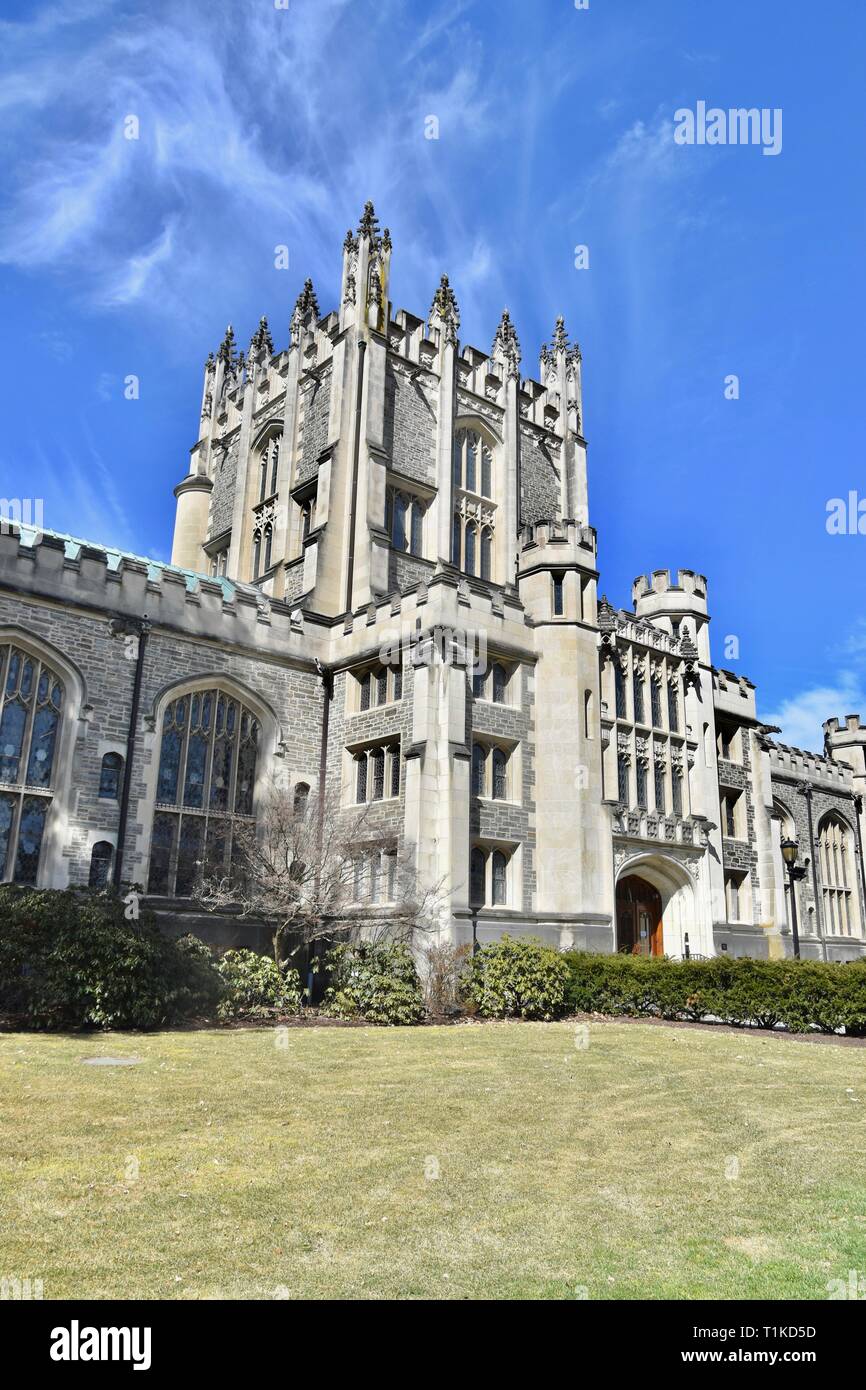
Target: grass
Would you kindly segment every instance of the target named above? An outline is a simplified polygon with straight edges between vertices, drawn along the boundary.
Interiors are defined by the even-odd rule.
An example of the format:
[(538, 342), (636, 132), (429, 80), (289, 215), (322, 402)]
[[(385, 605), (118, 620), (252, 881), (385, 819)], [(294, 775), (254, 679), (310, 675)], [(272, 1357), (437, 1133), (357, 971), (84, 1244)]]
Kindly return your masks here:
[[(292, 1029), (281, 1048), (270, 1029), (83, 1036), (7, 1035), (0, 1037), (0, 1274), (44, 1279), (45, 1298), (755, 1298), (827, 1298), (826, 1281), (866, 1269), (866, 1049), (646, 1024), (593, 1023), (587, 1050), (577, 1048), (573, 1023), (404, 1029)], [(140, 1057), (138, 1067), (92, 1067), (81, 1060), (98, 1055)]]

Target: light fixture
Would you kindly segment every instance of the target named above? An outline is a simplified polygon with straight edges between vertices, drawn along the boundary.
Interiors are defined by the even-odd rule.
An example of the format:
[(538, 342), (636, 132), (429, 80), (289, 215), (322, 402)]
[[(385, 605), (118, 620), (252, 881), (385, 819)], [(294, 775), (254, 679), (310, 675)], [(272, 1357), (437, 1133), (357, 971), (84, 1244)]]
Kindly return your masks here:
[(797, 860), (798, 854), (798, 845), (796, 841), (790, 838), (786, 838), (781, 841), (780, 849), (785, 862), (788, 867), (793, 867)]

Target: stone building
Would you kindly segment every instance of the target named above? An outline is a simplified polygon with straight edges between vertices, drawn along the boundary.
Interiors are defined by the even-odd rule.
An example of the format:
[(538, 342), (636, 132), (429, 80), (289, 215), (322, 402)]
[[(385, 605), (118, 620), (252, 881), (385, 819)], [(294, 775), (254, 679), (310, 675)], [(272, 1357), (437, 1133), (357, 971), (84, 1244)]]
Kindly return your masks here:
[[(137, 883), (176, 930), (223, 931), (223, 939), (262, 941), (254, 925), (203, 919), (192, 895), (201, 862), (230, 865), (233, 827), (255, 821), (272, 778), (313, 816), (329, 794), (347, 808), (367, 802), (372, 823), (414, 860), (420, 882), (445, 884), (440, 931), (458, 942), (527, 932), (564, 947), (661, 953), (781, 955), (791, 952), (791, 908), (780, 844), (794, 837), (805, 874), (795, 883), (803, 954), (840, 961), (863, 952), (866, 906), (863, 853), (866, 732), (856, 716), (826, 722), (823, 756), (779, 745), (758, 715), (752, 682), (712, 665), (706, 579), (689, 569), (637, 579), (628, 611), (599, 598), (595, 532), (589, 523), (580, 351), (559, 320), (540, 354), (538, 379), (523, 376), (517, 329), (504, 312), (489, 353), (459, 342), (458, 299), (444, 275), (425, 317), (390, 307), (390, 238), (369, 204), (344, 243), (339, 308), (322, 315), (308, 280), (291, 315), (288, 345), (277, 352), (263, 318), (244, 355), (230, 330), (205, 367), (198, 437), (177, 500), (171, 565), (21, 525), (0, 534), (0, 866), (6, 879), (43, 885)], [(371, 910), (387, 916), (388, 874), (372, 873), (360, 881)]]

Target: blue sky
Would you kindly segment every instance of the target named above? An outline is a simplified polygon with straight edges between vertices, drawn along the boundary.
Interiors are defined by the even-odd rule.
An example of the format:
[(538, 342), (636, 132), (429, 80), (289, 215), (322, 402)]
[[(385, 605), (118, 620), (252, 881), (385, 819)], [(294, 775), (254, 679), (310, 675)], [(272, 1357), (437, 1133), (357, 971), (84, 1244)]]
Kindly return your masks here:
[[(43, 497), (45, 525), (167, 559), (173, 520), (172, 487), (185, 472), (198, 421), (202, 362), (230, 319), (243, 346), (264, 312), (281, 347), (303, 277), (313, 275), (323, 312), (337, 301), (342, 237), (369, 196), (393, 233), (392, 302), (425, 313), (442, 270), (448, 271), (460, 301), (463, 340), (487, 350), (504, 304), (516, 320), (528, 376), (559, 312), (584, 352), (585, 426), (590, 445), (590, 516), (599, 531), (602, 586), (614, 602), (629, 607), (633, 576), (658, 567), (691, 567), (708, 575), (715, 660), (756, 680), (762, 714), (781, 723), (790, 742), (820, 747), (822, 718), (866, 709), (865, 536), (826, 533), (827, 500), (866, 490), (863, 443), (864, 181), (866, 6), (786, 0), (729, 0), (721, 5), (599, 0), (578, 11), (572, 0), (285, 0), (119, 3), (99, 0), (5, 5), (0, 26), (0, 270), (8, 367), (0, 493)], [(715, 107), (782, 108), (782, 153), (768, 158), (758, 146), (677, 146), (673, 114), (702, 100)], [(274, 269), (275, 245), (289, 245), (289, 270)], [(124, 400), (126, 375), (140, 377), (140, 399)], [(589, 246), (589, 269), (574, 269), (574, 246)], [(124, 117), (138, 117), (139, 140), (124, 139)], [(424, 139), (426, 116), (439, 117), (439, 140)], [(725, 399), (724, 379), (739, 376), (739, 400)], [(724, 658), (727, 634), (739, 639), (739, 660)]]

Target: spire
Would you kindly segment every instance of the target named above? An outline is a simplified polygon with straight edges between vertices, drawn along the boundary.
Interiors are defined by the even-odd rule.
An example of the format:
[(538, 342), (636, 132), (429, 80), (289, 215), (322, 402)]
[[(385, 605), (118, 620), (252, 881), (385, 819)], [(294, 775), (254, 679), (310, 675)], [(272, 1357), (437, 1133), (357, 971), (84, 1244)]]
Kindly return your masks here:
[(248, 355), (248, 360), (252, 362), (258, 361), (265, 353), (268, 359), (273, 355), (274, 349), (273, 341), (266, 316), (261, 316), (258, 327), (251, 338)]
[(501, 356), (504, 360), (508, 377), (519, 378), (519, 366), (521, 359), (520, 347), (515, 328), (512, 321), (507, 307), (503, 314), (495, 335), (491, 351), (491, 357)]
[(448, 275), (443, 273), (438, 287), (434, 295), (428, 319), (431, 324), (438, 319), (442, 326), (445, 344), (456, 345), (460, 321), (459, 309), (454, 291), (450, 284)]
[(577, 343), (571, 344), (565, 326), (564, 317), (561, 315), (557, 317), (551, 344), (544, 344), (541, 349), (540, 357), (542, 370), (542, 378), (552, 382), (556, 380), (558, 373), (558, 359), (560, 355), (564, 356), (567, 381), (574, 381), (576, 365), (581, 361), (581, 350)]

